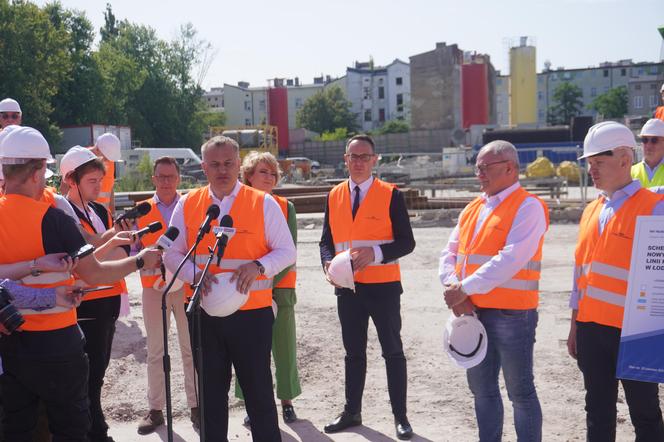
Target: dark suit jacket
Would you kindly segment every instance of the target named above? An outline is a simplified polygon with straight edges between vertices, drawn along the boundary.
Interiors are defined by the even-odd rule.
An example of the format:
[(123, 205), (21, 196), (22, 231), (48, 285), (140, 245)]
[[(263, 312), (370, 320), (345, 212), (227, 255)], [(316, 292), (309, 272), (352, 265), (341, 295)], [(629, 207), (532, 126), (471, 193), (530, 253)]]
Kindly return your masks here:
[[(383, 263), (393, 261), (411, 253), (414, 249), (415, 243), (407, 209), (403, 195), (396, 187), (392, 194), (389, 211), (392, 225), (394, 242), (380, 245), (383, 256)], [(329, 223), (329, 195), (326, 206), (322, 236), (319, 245), (322, 266), (335, 256), (334, 244)], [(403, 289), (400, 281), (395, 282), (370, 284), (356, 283), (356, 291), (374, 291), (403, 293)], [(353, 293), (350, 289), (335, 289), (336, 295)]]

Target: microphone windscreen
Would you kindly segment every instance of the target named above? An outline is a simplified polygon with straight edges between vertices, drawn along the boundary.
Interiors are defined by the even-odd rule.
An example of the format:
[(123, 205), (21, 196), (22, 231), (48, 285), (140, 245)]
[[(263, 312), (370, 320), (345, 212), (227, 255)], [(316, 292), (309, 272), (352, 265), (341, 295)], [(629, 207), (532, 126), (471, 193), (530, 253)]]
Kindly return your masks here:
[(179, 235), (179, 230), (178, 228), (174, 226), (170, 226), (163, 235), (168, 238), (172, 241), (176, 239)]
[(219, 217), (220, 213), (220, 209), (218, 205), (214, 204), (213, 204), (209, 206), (207, 210), (206, 215), (213, 219), (215, 219)]
[(220, 221), (220, 226), (223, 227), (233, 227), (233, 220), (231, 216), (229, 215), (224, 215)]

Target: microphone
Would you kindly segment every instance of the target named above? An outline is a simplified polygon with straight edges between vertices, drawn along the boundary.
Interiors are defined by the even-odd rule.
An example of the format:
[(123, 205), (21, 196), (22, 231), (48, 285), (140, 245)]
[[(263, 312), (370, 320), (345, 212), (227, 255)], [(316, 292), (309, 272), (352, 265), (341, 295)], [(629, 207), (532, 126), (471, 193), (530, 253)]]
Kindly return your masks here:
[(201, 225), (199, 229), (198, 235), (198, 239), (200, 239), (206, 234), (210, 231), (210, 226), (211, 222), (219, 217), (220, 211), (219, 206), (215, 204), (211, 204), (208, 208), (206, 213), (206, 217)]
[(216, 236), (219, 240), (217, 251), (217, 266), (220, 267), (220, 262), (225, 250), (226, 246), (228, 242), (236, 232), (236, 229), (232, 227), (233, 225), (233, 218), (229, 215), (224, 215), (220, 221), (220, 226), (214, 228), (214, 232)]
[[(157, 248), (161, 250), (168, 250), (172, 246), (174, 241), (179, 235), (179, 229), (174, 226), (170, 226), (162, 236), (158, 240), (156, 244)], [(164, 264), (163, 259), (160, 267), (162, 280), (162, 281), (166, 281), (165, 274), (166, 273)]]
[(145, 201), (128, 210), (127, 210), (116, 219), (115, 219), (114, 223), (117, 223), (125, 219), (136, 219), (146, 215), (150, 212), (152, 208), (150, 202)]
[(147, 226), (135, 232), (134, 235), (139, 238), (146, 234), (150, 233), (154, 233), (157, 232), (163, 228), (161, 222), (157, 221), (151, 223)]

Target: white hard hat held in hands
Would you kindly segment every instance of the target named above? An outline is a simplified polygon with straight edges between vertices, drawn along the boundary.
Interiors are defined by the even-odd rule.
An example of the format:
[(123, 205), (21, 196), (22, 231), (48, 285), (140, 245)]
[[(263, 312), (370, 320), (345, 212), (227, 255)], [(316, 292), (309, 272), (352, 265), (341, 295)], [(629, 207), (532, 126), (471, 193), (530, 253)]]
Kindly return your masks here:
[(355, 289), (353, 269), (352, 262), (349, 249), (336, 255), (332, 260), (327, 270), (328, 276), (333, 283), (340, 287), (348, 288), (354, 291)]
[(449, 315), (444, 334), (444, 349), (454, 364), (461, 368), (468, 369), (480, 364), (484, 359), (486, 355), (488, 344), (488, 340), (485, 328), (474, 313), (470, 315), (464, 315), (457, 317), (453, 314)]
[(241, 293), (237, 289), (237, 281), (230, 282), (230, 278), (233, 276), (233, 272), (225, 272), (215, 274), (217, 281), (212, 283), (210, 291), (207, 295), (202, 297), (201, 306), (208, 315), (222, 317), (228, 316), (234, 313), (247, 302), (249, 295)]

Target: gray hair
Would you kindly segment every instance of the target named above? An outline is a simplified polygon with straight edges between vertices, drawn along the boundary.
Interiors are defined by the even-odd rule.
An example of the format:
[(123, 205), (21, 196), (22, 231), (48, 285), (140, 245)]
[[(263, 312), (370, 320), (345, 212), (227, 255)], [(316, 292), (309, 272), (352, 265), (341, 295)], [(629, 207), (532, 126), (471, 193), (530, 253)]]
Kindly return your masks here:
[(500, 140), (494, 140), (485, 145), (480, 149), (479, 153), (485, 153), (489, 152), (501, 157), (505, 160), (513, 162), (519, 168), (519, 161), (518, 152), (514, 145), (508, 141)]
[(239, 155), (240, 148), (238, 142), (232, 138), (221, 135), (210, 138), (208, 141), (206, 141), (201, 147), (201, 157), (204, 157), (205, 153), (209, 150), (213, 148), (226, 146), (230, 146), (234, 148), (235, 152)]

